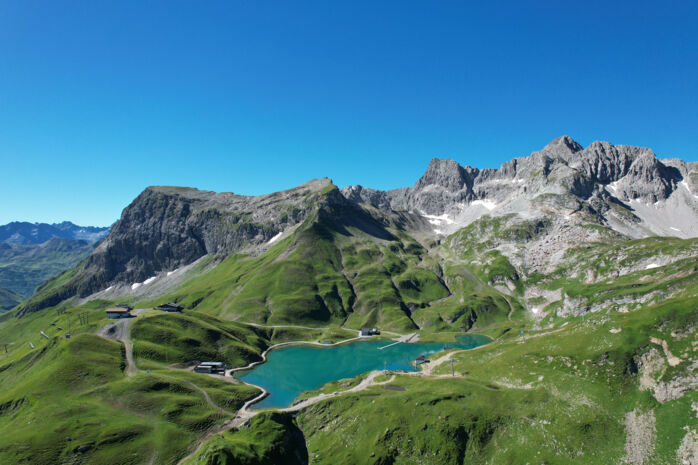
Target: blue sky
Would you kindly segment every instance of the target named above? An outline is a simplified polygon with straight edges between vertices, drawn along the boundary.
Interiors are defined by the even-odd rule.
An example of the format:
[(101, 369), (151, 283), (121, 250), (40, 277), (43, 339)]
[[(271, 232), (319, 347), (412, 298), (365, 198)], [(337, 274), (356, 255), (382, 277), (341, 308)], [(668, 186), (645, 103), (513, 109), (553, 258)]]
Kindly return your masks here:
[(107, 225), (119, 218), (122, 209), (147, 185), (180, 185), (245, 194), (261, 194), (295, 186), (309, 179), (328, 176), (340, 187), (354, 183), (384, 189), (413, 185), (432, 157), (447, 157), (479, 168), (496, 167), (512, 157), (526, 155), (565, 133), (585, 145), (597, 140), (652, 147), (659, 156), (698, 160), (698, 11), (697, 2), (453, 2), (397, 1), (391, 2), (263, 1), (99, 1), (70, 2), (3, 0), (0, 11), (0, 223), (18, 220)]

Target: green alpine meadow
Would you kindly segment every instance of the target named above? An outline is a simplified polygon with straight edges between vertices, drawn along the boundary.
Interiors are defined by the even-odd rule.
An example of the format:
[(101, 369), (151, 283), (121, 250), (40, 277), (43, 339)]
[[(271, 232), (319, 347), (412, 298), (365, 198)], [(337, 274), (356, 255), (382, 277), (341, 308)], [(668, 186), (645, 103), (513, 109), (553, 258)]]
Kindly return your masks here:
[[(328, 178), (312, 180), (289, 190), (254, 196), (170, 186), (150, 186), (133, 200), (107, 234), (75, 264), (40, 284), (29, 298), (8, 290), (1, 294), (10, 310), (0, 314), (0, 463), (128, 465), (397, 464), (696, 464), (698, 459), (698, 195), (698, 163), (657, 158), (651, 149), (595, 142), (585, 147), (564, 135), (533, 154), (506, 162), (498, 169), (481, 170), (436, 158), (412, 187), (383, 191), (357, 185), (339, 188)], [(68, 264), (61, 255), (52, 264)]]

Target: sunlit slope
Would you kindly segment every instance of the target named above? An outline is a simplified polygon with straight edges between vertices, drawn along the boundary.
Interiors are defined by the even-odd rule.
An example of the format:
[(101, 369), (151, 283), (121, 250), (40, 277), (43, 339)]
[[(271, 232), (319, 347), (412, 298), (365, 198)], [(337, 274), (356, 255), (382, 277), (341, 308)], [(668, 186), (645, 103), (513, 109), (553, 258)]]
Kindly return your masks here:
[(320, 210), (300, 226), (295, 233), (260, 256), (235, 255), (226, 258), (209, 272), (188, 281), (160, 298), (175, 300), (190, 308), (214, 314), (222, 318), (277, 325), (298, 324), (321, 326), (345, 324), (349, 327), (380, 326), (385, 329), (406, 330), (418, 328), (411, 318), (412, 310), (449, 295), (449, 291), (443, 282), (438, 265), (425, 247), (408, 235), (389, 225), (385, 225), (365, 212), (358, 216), (355, 211), (343, 212), (327, 208)]
[[(204, 255), (174, 278), (155, 287), (115, 284), (84, 299), (100, 298), (146, 308), (168, 301), (177, 301), (188, 309), (211, 314), (222, 319), (273, 325), (344, 326), (356, 329), (367, 326), (396, 331), (456, 329), (480, 329), (502, 320), (516, 318), (520, 314), (522, 290), (516, 271), (506, 257), (495, 251), (488, 254), (485, 260), (471, 260), (423, 233), (426, 221), (418, 215), (406, 212), (385, 212), (367, 205), (357, 205), (345, 199), (333, 185), (325, 183), (323, 188), (307, 193), (302, 221), (284, 232), (284, 237), (230, 254), (220, 252)], [(92, 258), (41, 286), (33, 297), (19, 307), (17, 315), (22, 316), (54, 306), (80, 302), (79, 295), (87, 280), (92, 283), (106, 272), (97, 271)], [(193, 202), (209, 193), (171, 190), (146, 192), (126, 210), (121, 221), (95, 255), (106, 255), (107, 244), (114, 244), (145, 198), (150, 208), (167, 202), (161, 215), (183, 202)], [(132, 257), (128, 263), (140, 263), (149, 261), (146, 255)], [(230, 227), (237, 232), (243, 227), (237, 222)], [(259, 223), (260, 232), (272, 227)]]
[[(0, 379), (0, 462), (5, 463), (30, 463), (34, 464), (67, 463), (112, 464), (170, 463), (184, 454), (190, 443), (198, 438), (208, 429), (222, 421), (223, 415), (205, 402), (200, 392), (187, 381), (191, 375), (174, 371), (140, 372), (129, 378), (124, 373), (123, 345), (89, 334), (80, 334), (68, 340), (57, 338), (19, 359), (3, 364)], [(255, 389), (214, 380), (207, 377), (196, 377), (196, 384), (227, 408), (235, 409), (256, 393)]]
[(164, 300), (175, 300), (188, 308), (215, 315), (223, 319), (273, 325), (344, 326), (357, 329), (366, 326), (398, 331), (408, 331), (422, 328), (467, 330), (481, 328), (498, 321), (519, 317), (523, 308), (518, 300), (522, 292), (517, 288), (504, 294), (494, 287), (500, 274), (509, 272), (511, 266), (502, 255), (495, 257), (492, 263), (472, 264), (457, 258), (445, 262), (442, 256), (449, 251), (443, 246), (429, 241), (423, 243), (389, 223), (385, 225), (365, 212), (360, 224), (354, 217), (343, 222), (341, 212), (321, 210), (299, 227), (293, 234), (259, 256), (237, 254), (224, 259), (209, 271), (196, 276), (154, 300), (136, 303), (146, 307)]
[[(585, 319), (573, 318), (554, 329), (525, 332), (525, 340), (515, 334), (474, 350), (454, 354), (456, 377), (451, 377), (450, 364), (437, 368), (434, 376), (398, 375), (387, 390), (383, 385), (318, 403), (283, 421), (285, 428), (279, 432), (279, 422), (261, 416), (239, 433), (229, 433), (208, 444), (193, 463), (212, 464), (234, 452), (246, 457), (259, 450), (261, 438), (271, 438), (267, 450), (275, 440), (302, 432), (305, 442), (295, 444), (294, 454), (307, 455), (313, 464), (349, 464), (558, 463), (565, 464), (632, 463), (674, 464), (681, 463), (692, 433), (698, 429), (695, 338), (697, 298), (677, 298), (628, 313), (595, 314)], [(681, 360), (672, 367), (661, 345), (655, 341), (668, 341), (668, 352)], [(246, 463), (265, 463), (260, 456)]]

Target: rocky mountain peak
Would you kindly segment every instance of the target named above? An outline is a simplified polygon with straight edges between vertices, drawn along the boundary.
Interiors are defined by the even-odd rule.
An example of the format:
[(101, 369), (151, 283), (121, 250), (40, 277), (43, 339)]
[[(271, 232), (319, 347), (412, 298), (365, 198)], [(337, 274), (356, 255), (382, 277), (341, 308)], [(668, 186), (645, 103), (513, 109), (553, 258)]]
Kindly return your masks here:
[(562, 156), (576, 153), (582, 151), (583, 147), (577, 142), (567, 135), (562, 136), (557, 138), (550, 142), (543, 150), (544, 151), (556, 156)]
[[(552, 141), (542, 149), (526, 157), (516, 158), (503, 164), (500, 169), (480, 169), (461, 166), (455, 160), (434, 158), (429, 164), (425, 173), (413, 187), (383, 191), (354, 186), (342, 190), (346, 198), (354, 202), (367, 202), (378, 208), (419, 213), (430, 220), (438, 234), (446, 234), (466, 225), (483, 215), (519, 215), (523, 218), (549, 215), (555, 211), (567, 218), (577, 211), (583, 211), (595, 216), (596, 220), (632, 237), (643, 237), (650, 231), (654, 234), (693, 237), (698, 229), (698, 170), (695, 165), (677, 160), (659, 160), (650, 148), (614, 144), (604, 141), (595, 141), (585, 148), (568, 136), (562, 136)], [(679, 219), (675, 211), (688, 212)]]
[(448, 192), (453, 193), (461, 191), (467, 191), (472, 193), (472, 188), (476, 178), (482, 173), (478, 168), (474, 168), (470, 166), (462, 166), (457, 162), (451, 159), (443, 159), (433, 158), (429, 164), (425, 173), (414, 185), (414, 190), (422, 190), (436, 186)]
[(247, 196), (226, 192), (216, 192), (172, 186), (152, 186), (145, 189), (124, 211), (107, 236), (86, 260), (76, 279), (67, 284), (55, 298), (28, 303), (22, 312), (29, 312), (52, 304), (55, 300), (74, 295), (83, 297), (112, 286), (130, 287), (156, 275), (188, 265), (206, 255), (226, 256), (238, 252), (256, 254), (269, 248), (282, 236), (291, 232), (313, 212), (324, 209), (356, 208), (353, 203), (345, 199), (329, 178), (312, 180), (292, 189), (259, 196)]
[[(470, 174), (467, 169), (461, 166), (455, 161), (451, 159), (444, 159), (434, 158), (430, 162), (424, 175), (419, 179), (415, 185), (415, 189), (421, 189), (431, 185), (436, 185), (442, 187), (450, 192), (455, 192), (464, 188), (464, 186), (472, 186), (472, 171)], [(470, 171), (474, 170), (470, 167)]]

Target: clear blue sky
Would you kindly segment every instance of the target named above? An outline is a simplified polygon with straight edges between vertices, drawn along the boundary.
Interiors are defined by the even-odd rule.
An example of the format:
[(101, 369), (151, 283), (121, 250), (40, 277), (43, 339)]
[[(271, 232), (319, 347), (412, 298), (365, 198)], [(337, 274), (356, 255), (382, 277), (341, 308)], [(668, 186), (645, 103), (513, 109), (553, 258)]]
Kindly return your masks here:
[(565, 133), (586, 145), (595, 140), (652, 147), (659, 156), (698, 160), (698, 2), (548, 2), (314, 1), (47, 1), (2, 0), (0, 10), (0, 224), (13, 220), (46, 221), (71, 220), (79, 224), (108, 225), (119, 217), (123, 208), (147, 185), (180, 185), (246, 194), (260, 194), (291, 187), (313, 178), (328, 176), (340, 187), (354, 183), (384, 189), (413, 185), (432, 157), (448, 157), (479, 168), (495, 167), (514, 156), (526, 155)]

